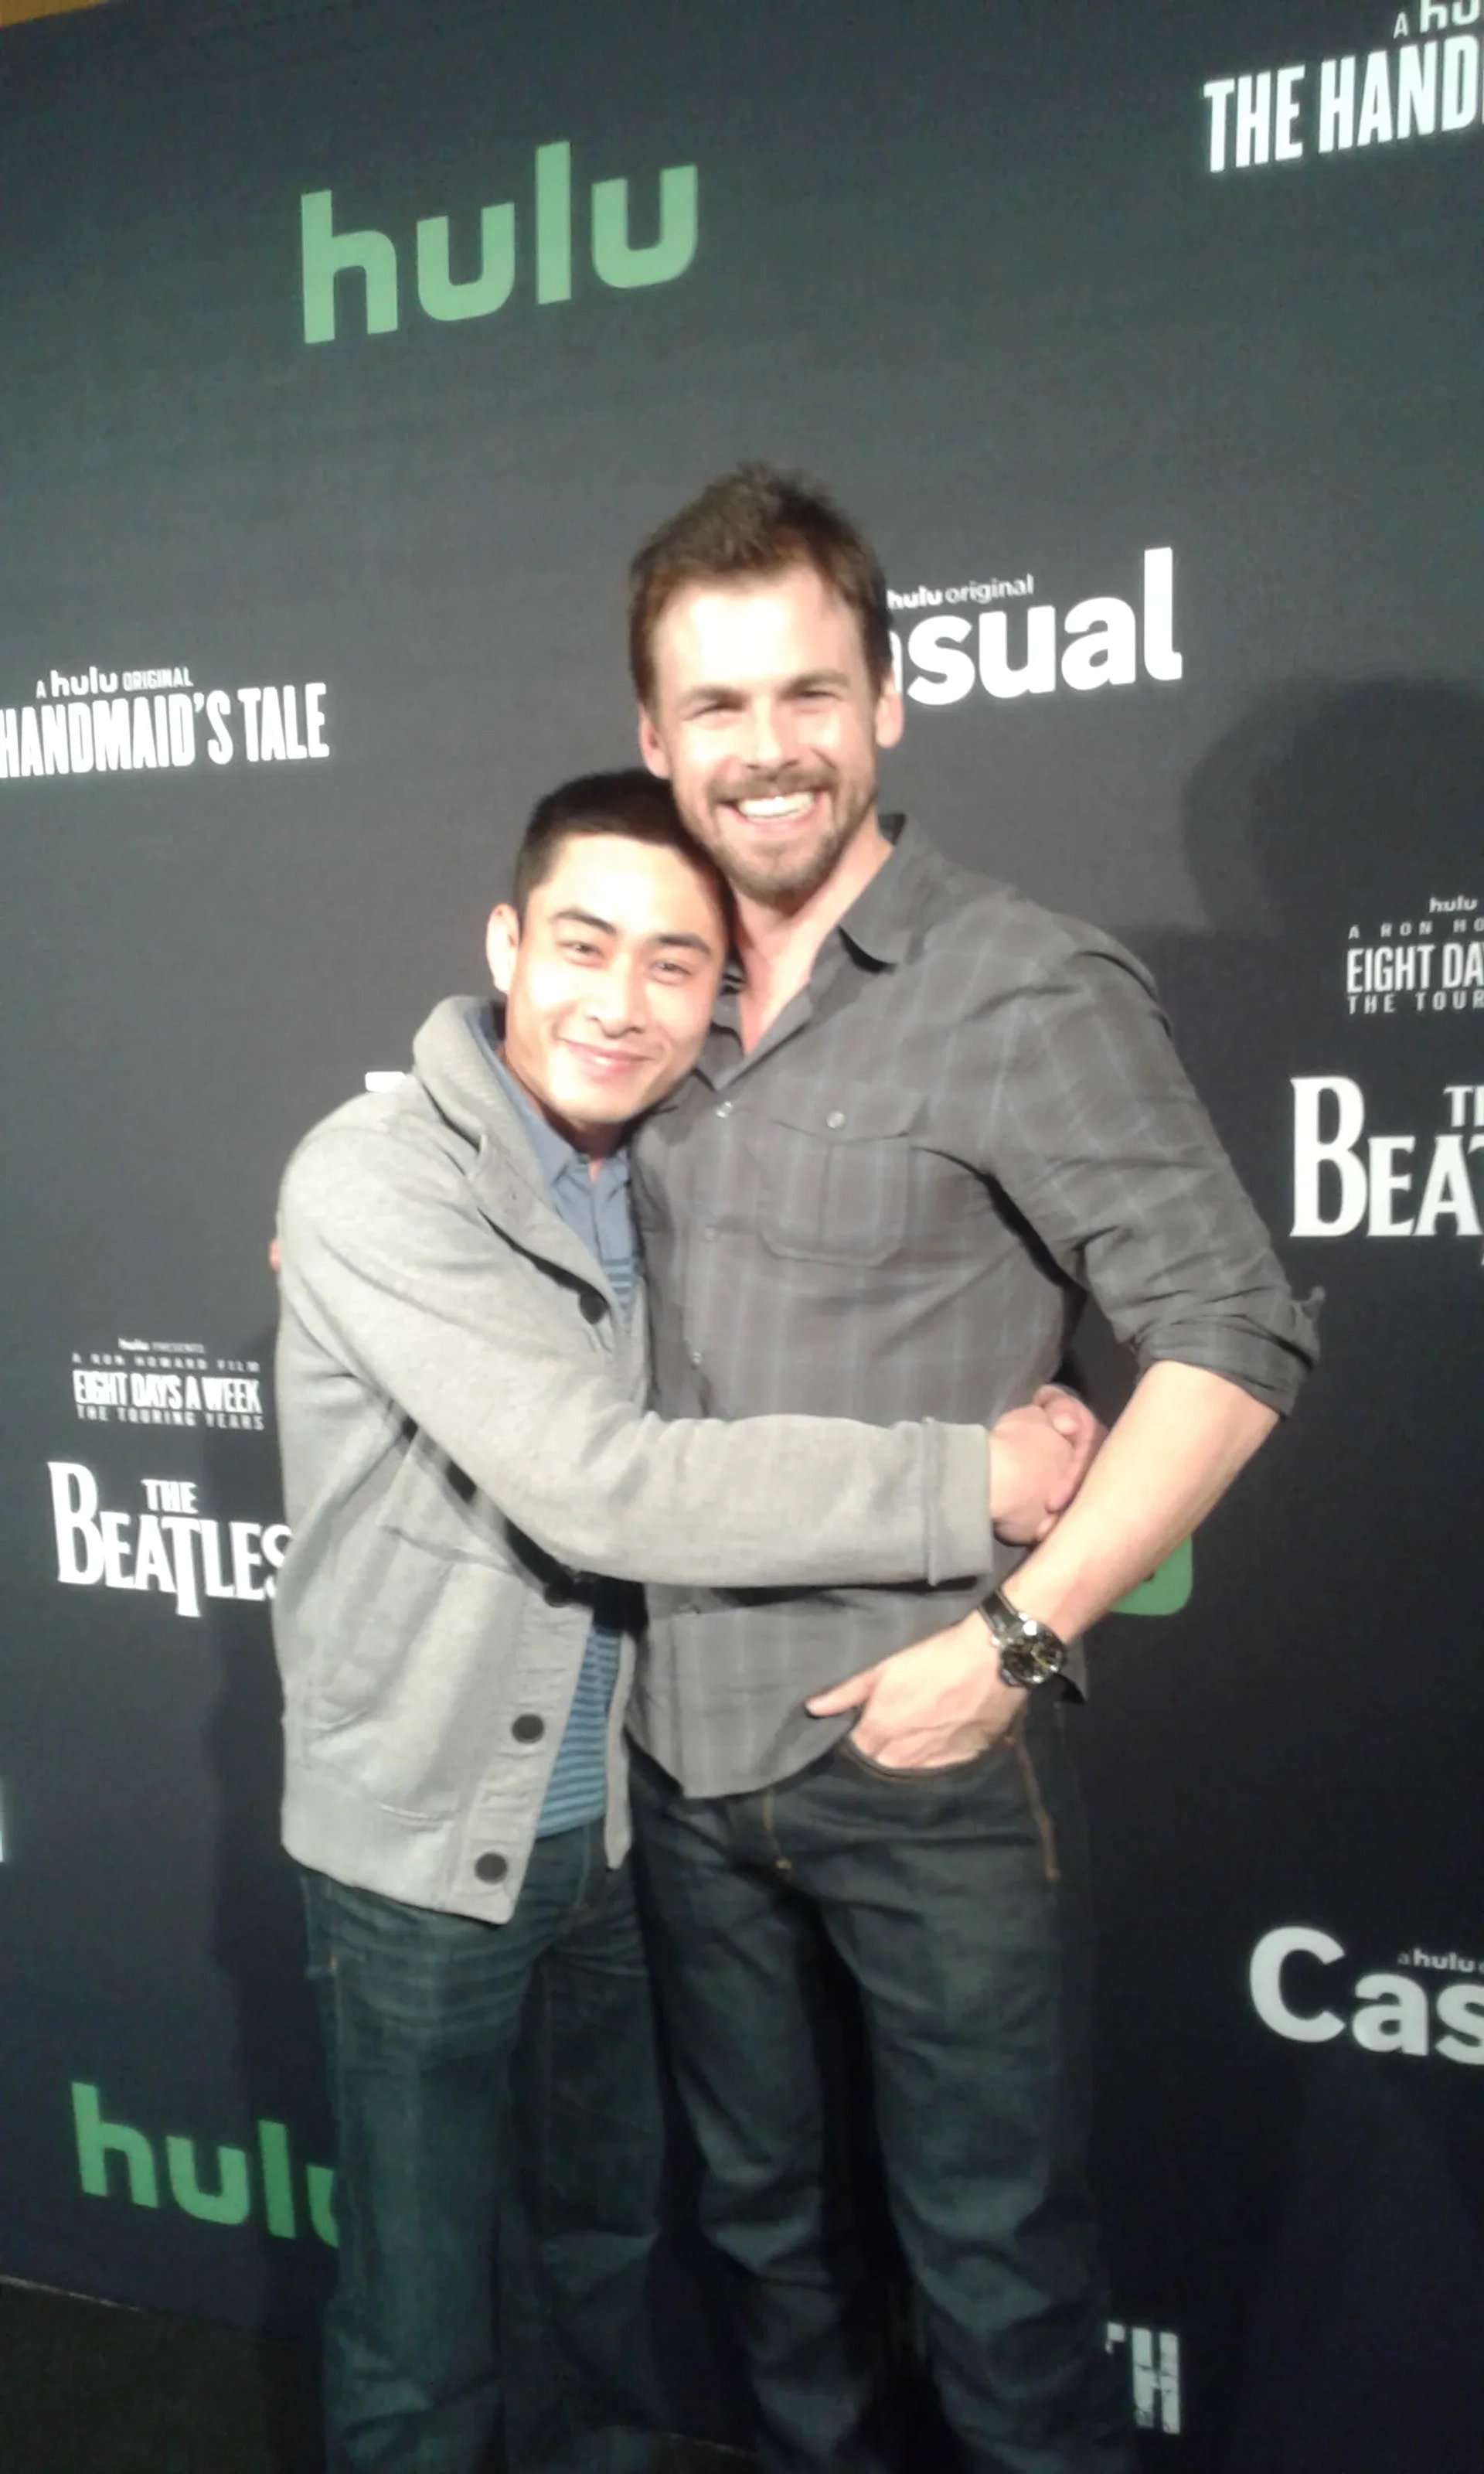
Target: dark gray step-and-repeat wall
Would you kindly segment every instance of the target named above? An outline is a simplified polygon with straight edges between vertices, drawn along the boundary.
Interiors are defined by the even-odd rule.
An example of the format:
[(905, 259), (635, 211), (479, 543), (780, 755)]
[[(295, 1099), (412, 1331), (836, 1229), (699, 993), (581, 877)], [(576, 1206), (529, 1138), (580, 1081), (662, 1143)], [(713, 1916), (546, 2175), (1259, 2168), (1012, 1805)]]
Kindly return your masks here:
[[(874, 533), (892, 582), (910, 724), (888, 785), (958, 855), (1123, 934), (1156, 968), (1186, 1057), (1302, 1290), (1324, 1284), (1327, 1361), (1295, 1419), (1165, 1583), (1104, 1629), (1082, 1738), (1101, 1894), (1100, 2180), (1124, 2357), (1153, 2468), (1460, 2474), (1484, 2461), (1484, 1974), (1477, 1336), (1484, 1295), (1484, 695), (1480, 0), (1222, 0), (706, 6), (432, 0), (118, 6), (0, 35), (0, 938), (6, 985), (4, 1571), (0, 2272), (246, 2323), (309, 2325), (331, 2260), (329, 2148), (291, 1881), (275, 1844), (277, 1700), (266, 1602), (283, 1544), (270, 1384), (275, 1181), (301, 1128), (406, 1054), (432, 1001), (480, 981), (481, 926), (534, 796), (634, 748), (620, 639), (624, 561), (639, 536), (714, 469), (754, 452), (818, 471)], [(737, 2380), (679, 2211), (665, 2315), (678, 2419), (735, 2434)]]

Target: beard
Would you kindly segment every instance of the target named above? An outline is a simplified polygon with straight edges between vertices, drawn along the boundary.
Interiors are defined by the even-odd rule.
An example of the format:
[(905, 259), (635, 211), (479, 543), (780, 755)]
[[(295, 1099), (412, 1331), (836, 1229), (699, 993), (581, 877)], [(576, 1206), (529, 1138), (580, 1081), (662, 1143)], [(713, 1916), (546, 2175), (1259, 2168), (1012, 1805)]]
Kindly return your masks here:
[[(735, 894), (784, 908), (801, 906), (827, 881), (841, 855), (874, 809), (876, 792), (875, 776), (856, 784), (844, 783), (831, 766), (785, 765), (766, 774), (752, 771), (744, 780), (708, 786), (702, 813), (686, 819), (717, 861)], [(737, 800), (793, 796), (803, 792), (826, 794), (831, 804), (825, 820), (806, 838), (773, 849), (753, 843), (745, 821), (734, 813)]]

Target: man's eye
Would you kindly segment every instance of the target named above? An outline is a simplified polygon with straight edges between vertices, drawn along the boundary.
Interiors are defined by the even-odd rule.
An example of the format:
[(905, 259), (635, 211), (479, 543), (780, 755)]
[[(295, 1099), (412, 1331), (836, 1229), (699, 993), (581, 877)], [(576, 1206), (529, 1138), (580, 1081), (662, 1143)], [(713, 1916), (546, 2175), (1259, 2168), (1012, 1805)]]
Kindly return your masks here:
[(569, 955), (581, 960), (596, 957), (599, 949), (591, 941), (574, 938), (563, 939), (562, 950)]

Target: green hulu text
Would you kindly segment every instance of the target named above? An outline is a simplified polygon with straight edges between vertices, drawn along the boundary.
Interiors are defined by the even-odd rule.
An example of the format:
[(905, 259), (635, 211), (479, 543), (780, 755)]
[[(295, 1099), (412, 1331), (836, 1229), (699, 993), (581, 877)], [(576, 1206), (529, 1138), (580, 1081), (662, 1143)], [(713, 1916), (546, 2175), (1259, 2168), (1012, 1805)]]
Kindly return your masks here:
[[(479, 211), (479, 270), (455, 279), (449, 216), (440, 214), (417, 221), (414, 247), (417, 299), (425, 315), (447, 324), (491, 316), (511, 300), (521, 269), (528, 269), (537, 304), (556, 304), (573, 299), (576, 217), (570, 144), (562, 141), (536, 148), (531, 207), (518, 221), (515, 203), (489, 204)], [(360, 290), (340, 297), (348, 315), (352, 299), (364, 312), (364, 331), (370, 336), (397, 330), (405, 272), (394, 238), (376, 229), (336, 230), (332, 190), (305, 192), (300, 199), (303, 332), (308, 345), (334, 341), (337, 334), (337, 279), (359, 276)], [(586, 237), (593, 273), (609, 289), (629, 290), (674, 281), (695, 258), (699, 232), (697, 166), (680, 164), (659, 171), (658, 235), (637, 243), (631, 235), (630, 183), (622, 177), (590, 183)]]
[(127, 2196), (137, 2207), (159, 2209), (163, 2198), (158, 2147), (163, 2147), (163, 2187), (181, 2211), (204, 2222), (233, 2226), (250, 2221), (260, 2199), (262, 2222), (272, 2236), (293, 2240), (310, 2229), (326, 2244), (336, 2246), (332, 2170), (309, 2163), (297, 2179), (287, 2125), (274, 2121), (258, 2121), (255, 2159), (240, 2147), (220, 2144), (212, 2150), (189, 2136), (166, 2133), (161, 2144), (137, 2127), (104, 2118), (98, 2086), (75, 2080), (71, 2087), (80, 2177), (84, 2194), (100, 2197)]

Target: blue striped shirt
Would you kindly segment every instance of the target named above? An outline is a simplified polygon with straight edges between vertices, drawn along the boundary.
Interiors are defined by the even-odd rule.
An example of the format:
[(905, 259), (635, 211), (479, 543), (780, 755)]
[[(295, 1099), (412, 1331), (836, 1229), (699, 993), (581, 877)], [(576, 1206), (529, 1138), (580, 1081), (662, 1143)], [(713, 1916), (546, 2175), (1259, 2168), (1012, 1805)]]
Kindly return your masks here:
[[(593, 1176), (588, 1159), (548, 1123), (499, 1058), (495, 1066), (531, 1139), (557, 1213), (601, 1265), (625, 1317), (630, 1313), (637, 1276), (636, 1249), (630, 1205), (628, 1150), (621, 1148), (601, 1160)], [(619, 1663), (620, 1635), (596, 1619), (590, 1628), (572, 1705), (538, 1822), (537, 1836), (545, 1836), (602, 1817), (607, 1804), (607, 1724)]]

